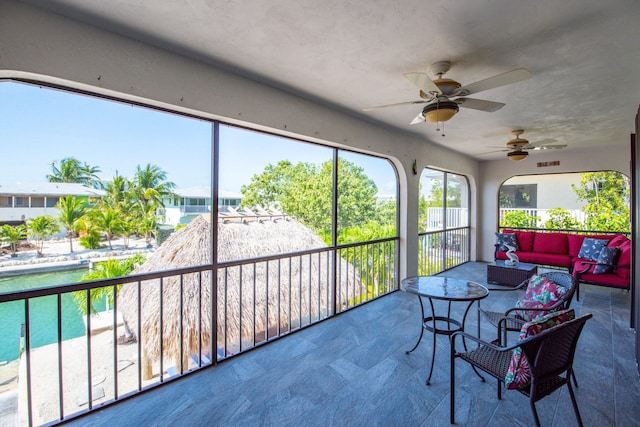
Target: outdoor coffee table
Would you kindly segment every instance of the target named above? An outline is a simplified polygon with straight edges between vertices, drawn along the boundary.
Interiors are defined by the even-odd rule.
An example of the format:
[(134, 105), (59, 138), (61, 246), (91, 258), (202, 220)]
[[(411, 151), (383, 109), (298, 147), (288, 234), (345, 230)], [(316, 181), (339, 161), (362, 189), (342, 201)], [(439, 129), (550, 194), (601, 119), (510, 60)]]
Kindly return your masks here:
[(537, 273), (537, 265), (519, 262), (514, 266), (506, 265), (504, 260), (498, 260), (493, 263), (487, 265), (487, 282), (501, 285), (516, 286), (528, 279)]
[[(431, 362), (429, 374), (426, 384), (430, 386), (430, 381), (433, 371), (436, 348), (436, 337), (438, 333), (449, 336), (458, 331), (463, 331), (467, 315), (473, 303), (487, 297), (489, 293), (487, 288), (477, 283), (465, 280), (436, 276), (417, 276), (405, 278), (401, 282), (401, 289), (406, 292), (417, 295), (420, 303), (422, 324), (419, 338), (413, 348), (405, 353), (409, 354), (415, 350), (421, 342), (425, 329), (433, 333), (433, 341)], [(468, 302), (461, 320), (451, 318), (451, 306), (452, 302)], [(448, 301), (447, 316), (436, 316), (434, 307), (433, 300)], [(426, 316), (422, 299), (423, 297), (428, 299), (431, 309), (431, 316)]]

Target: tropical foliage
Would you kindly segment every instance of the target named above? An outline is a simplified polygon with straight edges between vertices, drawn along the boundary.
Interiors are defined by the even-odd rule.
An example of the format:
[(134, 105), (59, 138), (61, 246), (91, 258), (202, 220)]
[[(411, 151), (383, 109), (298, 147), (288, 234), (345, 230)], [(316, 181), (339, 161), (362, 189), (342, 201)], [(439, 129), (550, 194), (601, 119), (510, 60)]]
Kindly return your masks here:
[(25, 225), (23, 224), (17, 226), (13, 226), (7, 224), (0, 226), (0, 242), (8, 243), (11, 246), (12, 256), (15, 256), (17, 251), (17, 246), (19, 242), (27, 237), (27, 230)]
[(36, 240), (37, 256), (43, 256), (44, 241), (52, 237), (55, 233), (59, 231), (59, 225), (54, 217), (48, 215), (38, 216), (27, 221), (27, 230), (29, 236)]
[(630, 210), (629, 206), (630, 188), (629, 179), (623, 174), (612, 171), (583, 173), (579, 185), (571, 186), (579, 199), (586, 202), (583, 211), (586, 215), (585, 225), (587, 230), (616, 231), (630, 231)]
[[(326, 234), (330, 232), (332, 219), (333, 161), (327, 161), (320, 165), (302, 162), (294, 164), (285, 159), (275, 165), (269, 164), (261, 174), (253, 176), (250, 184), (243, 186), (241, 190), (244, 196), (241, 207), (258, 207), (266, 209), (272, 208), (280, 210), (296, 218), (319, 234)], [(338, 226), (341, 230), (379, 220), (376, 200), (377, 188), (374, 182), (364, 172), (363, 168), (341, 158), (339, 163), (337, 192)], [(392, 224), (396, 224), (394, 216)]]
[(80, 244), (89, 249), (96, 249), (100, 247), (101, 236), (106, 237), (108, 246), (112, 249), (112, 238), (119, 236), (123, 238), (125, 247), (128, 247), (130, 235), (137, 234), (145, 237), (148, 243), (155, 234), (160, 220), (158, 213), (163, 206), (162, 198), (171, 194), (176, 184), (167, 180), (167, 174), (159, 166), (148, 164), (142, 168), (139, 164), (132, 179), (116, 174), (110, 181), (102, 182), (97, 178), (99, 168), (90, 166), (73, 158), (65, 158), (58, 163), (52, 162), (52, 173), (46, 177), (53, 182), (76, 182), (103, 188), (105, 196), (90, 205), (87, 200), (74, 197), (62, 197), (57, 207), (59, 212), (58, 219), (61, 225), (66, 228), (70, 244), (70, 251), (73, 252), (73, 238), (80, 234)]
[[(123, 260), (111, 259), (95, 263), (92, 270), (84, 274), (79, 281), (83, 282), (99, 280), (126, 276), (130, 274), (136, 266), (144, 263), (145, 259), (143, 255), (139, 254)], [(116, 285), (92, 289), (89, 291), (77, 291), (73, 293), (73, 297), (78, 303), (78, 308), (83, 315), (87, 315), (87, 295), (90, 294), (90, 308), (92, 315), (99, 311), (98, 304), (103, 303), (105, 307), (112, 307), (114, 298), (114, 287), (118, 293), (122, 285)]]
[(560, 229), (577, 229), (581, 226), (579, 222), (575, 219), (567, 209), (561, 208), (553, 208), (548, 210), (549, 219), (546, 220), (543, 226), (544, 228), (557, 230)]
[(539, 220), (539, 217), (532, 215), (527, 214), (525, 211), (522, 210), (506, 211), (501, 221), (501, 227), (528, 228), (536, 228)]
[(83, 184), (89, 187), (98, 188), (100, 187), (100, 180), (97, 174), (101, 172), (100, 168), (88, 165), (87, 163), (82, 163), (78, 160), (72, 157), (68, 157), (61, 160), (59, 163), (54, 161), (51, 165), (52, 173), (47, 175), (48, 182), (77, 183)]
[(84, 226), (83, 218), (88, 206), (87, 201), (73, 196), (69, 196), (60, 198), (57, 208), (59, 212), (58, 220), (60, 224), (66, 228), (70, 247), (70, 252), (73, 252), (73, 239), (78, 231)]

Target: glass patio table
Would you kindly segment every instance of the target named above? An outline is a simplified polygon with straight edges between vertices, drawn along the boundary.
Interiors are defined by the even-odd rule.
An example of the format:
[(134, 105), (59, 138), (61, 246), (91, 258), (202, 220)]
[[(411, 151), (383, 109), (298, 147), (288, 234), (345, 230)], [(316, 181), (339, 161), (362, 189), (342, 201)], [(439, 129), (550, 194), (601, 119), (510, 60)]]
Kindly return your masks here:
[[(420, 303), (422, 324), (419, 338), (413, 348), (405, 353), (410, 354), (418, 347), (423, 337), (425, 329), (433, 333), (432, 354), (429, 375), (425, 384), (429, 385), (433, 371), (436, 347), (436, 336), (440, 334), (449, 336), (458, 331), (464, 331), (467, 315), (473, 303), (487, 297), (490, 293), (487, 288), (477, 283), (465, 280), (436, 276), (418, 276), (405, 278), (401, 282), (401, 289), (408, 293), (417, 295)], [(455, 302), (466, 302), (467, 306), (461, 320), (451, 318), (451, 305)], [(433, 300), (447, 301), (447, 311), (446, 316), (436, 316)], [(431, 310), (431, 316), (426, 316), (422, 298), (428, 299)]]

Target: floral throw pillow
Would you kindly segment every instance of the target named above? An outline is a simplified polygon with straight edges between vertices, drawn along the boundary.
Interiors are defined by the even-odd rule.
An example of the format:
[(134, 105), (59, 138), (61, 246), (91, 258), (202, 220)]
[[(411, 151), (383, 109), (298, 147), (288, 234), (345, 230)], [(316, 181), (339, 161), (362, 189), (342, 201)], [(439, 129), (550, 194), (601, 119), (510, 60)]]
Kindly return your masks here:
[(614, 272), (613, 271), (620, 251), (618, 247), (604, 247), (601, 251), (597, 260), (597, 265), (594, 267), (593, 274), (601, 274)]
[[(550, 308), (567, 294), (567, 288), (560, 286), (554, 282), (543, 276), (533, 275), (530, 279), (526, 290), (523, 296), (515, 302), (515, 307), (520, 308)], [(515, 312), (517, 316), (527, 321), (532, 320), (540, 316), (548, 313), (548, 311), (540, 311), (525, 310)]]
[(593, 261), (597, 261), (600, 253), (604, 247), (608, 244), (609, 240), (604, 239), (586, 238), (583, 241), (578, 257), (584, 259)]
[(516, 234), (514, 233), (495, 233), (497, 239), (498, 247), (498, 251), (503, 252), (508, 251), (507, 245), (514, 247), (517, 252), (518, 248)]
[[(531, 373), (529, 363), (527, 358), (520, 347), (514, 349), (508, 372), (505, 378), (505, 386), (509, 389), (524, 389), (529, 386), (531, 379)], [(537, 334), (544, 330), (548, 329), (565, 322), (575, 319), (575, 313), (573, 309), (569, 309), (551, 313), (524, 324), (520, 332), (519, 339), (522, 340)]]

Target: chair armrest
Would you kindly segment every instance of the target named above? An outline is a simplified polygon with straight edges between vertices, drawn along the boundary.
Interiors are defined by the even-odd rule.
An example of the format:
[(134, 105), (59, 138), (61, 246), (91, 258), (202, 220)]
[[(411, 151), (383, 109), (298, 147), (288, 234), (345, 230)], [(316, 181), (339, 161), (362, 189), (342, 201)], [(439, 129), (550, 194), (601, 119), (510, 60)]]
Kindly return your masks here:
[(480, 345), (488, 347), (496, 351), (501, 352), (511, 351), (520, 346), (520, 342), (510, 346), (506, 347), (499, 346), (493, 343), (485, 341), (479, 338), (467, 333), (459, 331), (452, 334), (450, 337), (451, 352), (455, 353), (455, 341), (458, 336), (480, 344)]
[(566, 301), (564, 300), (560, 300), (552, 306), (548, 307), (531, 307), (527, 308), (523, 307), (514, 307), (509, 309), (505, 311), (505, 317), (514, 318), (509, 315), (515, 311), (541, 311), (550, 312), (562, 307), (563, 307)]
[(584, 260), (580, 260), (580, 265), (581, 263), (584, 267), (580, 270), (576, 272), (576, 276), (578, 277), (582, 274), (587, 272), (592, 266), (598, 265), (596, 261)]

